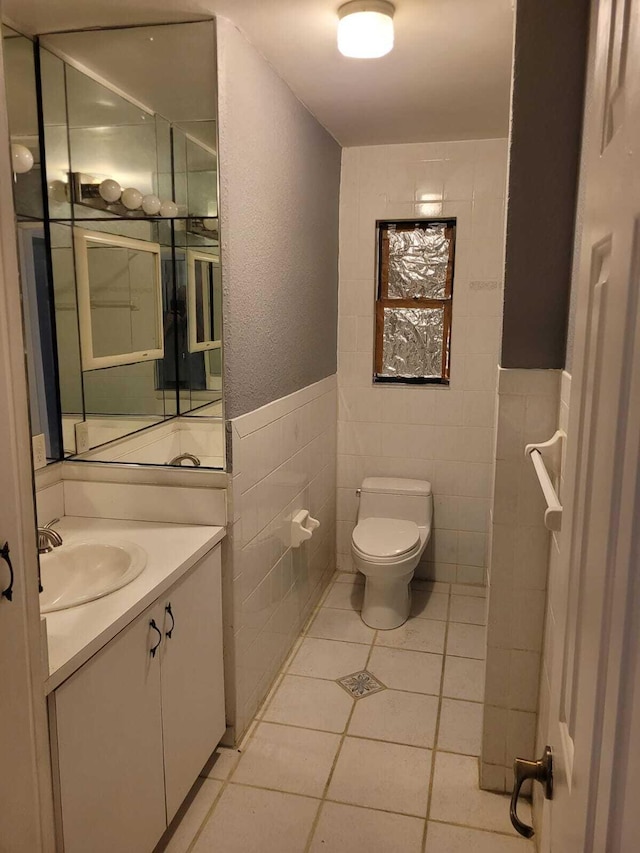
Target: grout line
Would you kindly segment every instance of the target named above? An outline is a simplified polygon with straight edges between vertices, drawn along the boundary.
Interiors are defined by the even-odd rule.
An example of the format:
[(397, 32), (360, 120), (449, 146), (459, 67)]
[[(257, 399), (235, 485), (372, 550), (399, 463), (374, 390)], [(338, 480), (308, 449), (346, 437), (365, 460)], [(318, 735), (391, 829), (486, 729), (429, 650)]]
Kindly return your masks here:
[[(352, 706), (345, 724), (343, 732), (328, 776), (325, 785), (322, 798), (322, 803), (320, 807), (313, 823), (304, 853), (308, 853), (312, 842), (316, 832), (322, 810), (327, 799), (329, 789), (347, 734), (357, 703), (356, 699), (352, 699)], [(368, 666), (373, 650), (378, 631), (374, 631), (364, 668), (366, 670)]]
[[(427, 831), (430, 814), (431, 805), (435, 775), (435, 767), (441, 717), (442, 703), (444, 688), (444, 683), (449, 623), (447, 621), (445, 629), (442, 666), (436, 723), (434, 734), (434, 738), (429, 783), (428, 790), (426, 811), (421, 850), (426, 851)], [(450, 592), (447, 604), (447, 618), (451, 610), (451, 601), (452, 593)]]
[[(433, 747), (422, 747), (347, 733), (358, 701), (354, 699), (342, 732), (330, 732), (263, 719), (286, 674), (335, 683), (335, 679), (327, 679), (290, 672), (290, 668), (314, 620), (331, 590), (343, 582), (338, 580), (335, 572), (302, 628), (296, 643), (282, 665), (263, 704), (249, 726), (240, 747), (245, 753), (253, 739), (258, 727), (262, 722), (280, 726), (337, 735), (340, 739), (321, 797), (315, 797), (305, 794), (241, 782), (234, 782), (233, 778), (242, 758), (240, 754), (225, 780), (221, 780), (206, 777), (215, 782), (219, 782), (221, 786), (212, 804), (188, 846), (186, 853), (192, 853), (198, 840), (212, 816), (222, 796), (229, 785), (269, 791), (317, 800), (318, 808), (311, 826), (304, 853), (309, 853), (326, 802), (335, 803), (361, 809), (417, 818), (424, 821), (421, 850), (425, 849), (435, 775), (435, 760), (438, 752), (459, 755), (480, 760), (477, 756), (437, 748), (444, 698), (476, 704), (485, 704), (476, 700), (444, 696), (444, 679), (447, 654), (447, 647), (453, 591), (450, 585), (447, 593), (437, 592), (447, 595), (447, 620), (429, 620), (445, 624), (443, 651), (438, 652), (377, 645), (378, 636), (381, 632), (375, 629), (372, 639), (368, 644), (330, 638), (312, 638), (336, 642), (342, 642), (359, 647), (370, 645), (364, 667), (367, 671), (375, 648), (390, 648), (396, 651), (407, 651), (439, 656), (442, 664), (438, 694), (417, 693), (413, 691), (401, 690), (395, 691), (412, 695), (437, 696), (438, 704)], [(359, 740), (396, 744), (413, 748), (431, 750), (431, 770), (427, 798), (426, 815), (416, 815), (331, 799), (328, 792), (347, 736)], [(510, 838), (509, 833), (466, 824), (457, 824), (437, 820), (434, 822), (456, 826), (462, 826)], [(476, 658), (463, 658), (468, 660), (483, 661)]]

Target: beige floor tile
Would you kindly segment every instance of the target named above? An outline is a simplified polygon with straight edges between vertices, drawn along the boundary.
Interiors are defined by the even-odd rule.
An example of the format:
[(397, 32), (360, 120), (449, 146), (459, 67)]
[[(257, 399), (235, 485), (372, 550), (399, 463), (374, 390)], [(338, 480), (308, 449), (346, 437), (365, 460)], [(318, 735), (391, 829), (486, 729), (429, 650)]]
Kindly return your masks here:
[(465, 699), (472, 701), (482, 702), (484, 694), (484, 661), (446, 655), (445, 660), (445, 666), (443, 684), (443, 696), (451, 698)]
[(427, 748), (433, 748), (439, 700), (434, 696), (390, 690), (386, 690), (357, 701), (348, 729), (348, 734), (363, 737)]
[(440, 691), (443, 661), (443, 656), (430, 653), (374, 646), (368, 665), (368, 670), (377, 677), (389, 688), (427, 694), (438, 695)]
[(335, 583), (351, 583), (364, 584), (364, 575), (359, 572), (338, 572), (335, 577)]
[(375, 634), (373, 629), (364, 624), (359, 613), (352, 611), (322, 607), (307, 632), (309, 637), (338, 640), (342, 641), (367, 644), (371, 643)]
[(339, 685), (331, 681), (291, 675), (287, 675), (281, 682), (279, 689), (263, 715), (263, 720), (331, 732), (343, 733), (354, 702)]
[(384, 631), (379, 631), (376, 638), (376, 645), (442, 654), (444, 649), (444, 640), (446, 623), (440, 621), (410, 618), (406, 623), (398, 628)]
[(429, 821), (428, 826), (425, 853), (467, 853), (471, 850), (475, 853), (535, 853), (535, 845), (533, 841), (518, 837), (512, 832), (513, 837), (480, 830)]
[(185, 853), (206, 817), (222, 786), (222, 782), (204, 778), (196, 790), (192, 790), (176, 815), (168, 831), (153, 853)]
[(236, 749), (222, 747), (218, 747), (202, 771), (201, 775), (212, 779), (226, 780), (236, 765), (241, 755), (240, 751)]
[(334, 734), (266, 723), (260, 723), (231, 778), (233, 782), (248, 784), (317, 797), (322, 796), (341, 738)]
[(446, 621), (449, 601), (449, 596), (445, 594), (428, 591), (416, 590), (412, 592), (411, 613), (412, 617), (431, 619)]
[(487, 587), (483, 586), (466, 584), (451, 584), (451, 594), (473, 596), (483, 598), (487, 598)]
[(471, 596), (453, 595), (451, 598), (450, 621), (454, 622), (469, 623), (479, 625), (486, 625), (486, 619), (487, 603), (486, 599)]
[[(508, 797), (480, 790), (478, 782), (478, 760), (473, 757), (437, 752), (430, 812), (431, 819), (512, 834), (512, 829), (509, 817), (509, 801)], [(530, 822), (531, 817), (529, 805), (521, 799), (520, 808), (520, 818), (526, 822)]]
[(447, 654), (463, 657), (481, 659), (486, 658), (486, 628), (482, 625), (467, 624), (451, 622), (448, 627), (447, 638)]
[(347, 737), (341, 750), (327, 795), (329, 799), (422, 817), (426, 815), (427, 798), (431, 763), (431, 751), (424, 749)]
[(481, 703), (477, 703), (445, 698), (442, 701), (438, 734), (438, 749), (453, 752), (476, 756), (480, 754), (482, 735), (483, 707)]
[(316, 800), (304, 797), (230, 784), (224, 791), (212, 816), (205, 826), (191, 853), (265, 853), (303, 853), (320, 803)]
[(324, 602), (323, 606), (340, 609), (351, 610), (359, 613), (361, 609), (364, 591), (364, 585), (356, 583), (351, 584), (345, 583), (340, 583), (333, 586)]
[(305, 638), (296, 656), (289, 667), (288, 674), (302, 675), (333, 680), (363, 669), (366, 663), (369, 652), (369, 646), (311, 638)]
[(420, 853), (421, 849), (424, 824), (422, 819), (334, 803), (326, 803), (323, 807), (310, 849), (310, 853), (343, 853), (347, 850), (351, 853), (394, 853), (398, 851), (405, 853)]

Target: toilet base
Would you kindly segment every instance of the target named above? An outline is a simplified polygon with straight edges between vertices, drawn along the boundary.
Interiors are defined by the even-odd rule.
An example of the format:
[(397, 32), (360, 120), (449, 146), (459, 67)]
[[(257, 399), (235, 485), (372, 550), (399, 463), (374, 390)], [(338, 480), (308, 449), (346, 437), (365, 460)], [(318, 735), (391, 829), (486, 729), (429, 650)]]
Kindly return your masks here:
[(369, 576), (365, 576), (365, 582), (364, 599), (361, 614), (362, 621), (373, 629), (389, 630), (401, 626), (409, 618), (411, 603), (411, 594), (409, 585), (414, 573), (413, 570), (408, 573), (392, 579)]

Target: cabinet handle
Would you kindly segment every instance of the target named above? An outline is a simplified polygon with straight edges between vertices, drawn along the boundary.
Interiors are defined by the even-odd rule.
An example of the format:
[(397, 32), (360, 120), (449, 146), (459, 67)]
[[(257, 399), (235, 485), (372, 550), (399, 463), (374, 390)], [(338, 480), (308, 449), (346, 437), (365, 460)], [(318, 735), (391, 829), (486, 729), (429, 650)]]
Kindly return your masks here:
[(1, 592), (1, 596), (6, 598), (8, 601), (12, 601), (14, 580), (14, 573), (9, 554), (10, 552), (8, 541), (4, 545), (0, 550), (0, 558), (4, 560), (8, 565), (10, 576), (9, 585)]
[(149, 626), (158, 633), (158, 640), (155, 646), (150, 649), (150, 653), (152, 657), (155, 657), (157, 649), (158, 649), (162, 641), (162, 634), (156, 624), (155, 620), (151, 619)]
[(172, 621), (171, 627), (167, 632), (166, 630), (165, 636), (170, 639), (172, 638), (172, 633), (175, 627), (175, 618), (172, 611), (171, 603), (169, 602), (165, 608), (165, 612), (170, 616)]

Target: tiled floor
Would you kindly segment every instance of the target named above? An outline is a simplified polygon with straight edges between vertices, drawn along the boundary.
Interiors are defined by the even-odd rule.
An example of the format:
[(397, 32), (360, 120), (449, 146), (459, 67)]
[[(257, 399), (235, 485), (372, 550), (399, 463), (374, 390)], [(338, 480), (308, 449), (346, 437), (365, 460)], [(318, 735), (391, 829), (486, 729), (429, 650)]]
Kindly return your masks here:
[[(157, 849), (170, 853), (345, 853), (465, 853), (472, 846), (475, 853), (533, 853), (534, 844), (515, 835), (509, 823), (507, 799), (478, 789), (478, 756), (481, 742), (485, 604), (483, 589), (437, 583), (415, 582), (411, 620), (394, 631), (374, 631), (363, 624), (358, 613), (362, 599), (361, 576), (337, 575), (322, 604), (283, 669), (240, 750), (220, 749), (174, 823), (172, 836)], [(386, 688), (354, 700), (335, 680), (365, 669)], [(528, 806), (521, 804), (523, 818), (529, 821)]]

